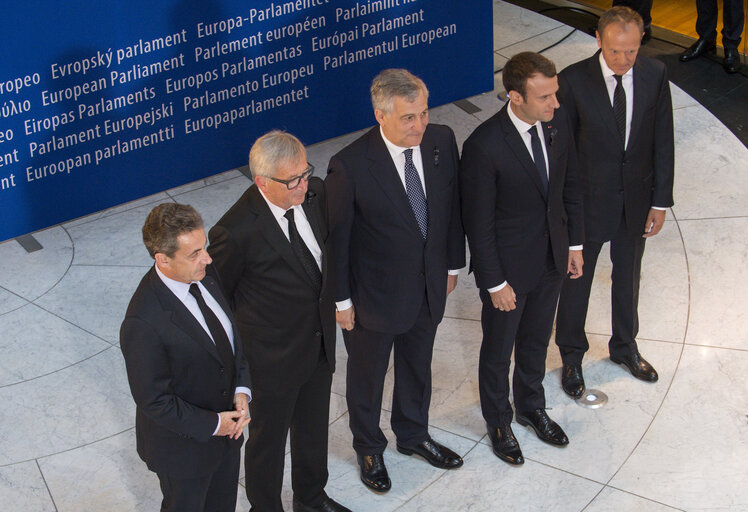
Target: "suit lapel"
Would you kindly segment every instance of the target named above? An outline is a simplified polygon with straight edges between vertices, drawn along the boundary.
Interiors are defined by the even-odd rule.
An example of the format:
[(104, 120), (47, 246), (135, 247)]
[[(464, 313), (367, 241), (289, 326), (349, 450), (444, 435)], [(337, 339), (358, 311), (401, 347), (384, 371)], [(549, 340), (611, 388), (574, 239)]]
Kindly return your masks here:
[[(154, 290), (164, 310), (171, 312), (171, 322), (178, 328), (187, 334), (189, 338), (201, 346), (216, 359), (219, 363), (223, 364), (221, 358), (213, 341), (194, 316), (187, 308), (161, 280), (154, 269), (152, 269), (150, 280)], [(215, 296), (211, 290), (211, 294)]]
[(522, 167), (536, 186), (539, 193), (545, 198), (546, 196), (545, 188), (540, 178), (537, 167), (532, 159), (528, 150), (517, 129), (510, 119), (506, 109), (511, 108), (508, 101), (500, 113), (500, 117), (506, 143), (514, 153)]
[(599, 61), (599, 50), (595, 55), (588, 60), (589, 71), (588, 74), (591, 78), (589, 89), (591, 99), (594, 103), (603, 123), (610, 131), (610, 137), (614, 137), (614, 140), (620, 140), (620, 135), (617, 126), (609, 94), (603, 76)]
[(266, 202), (255, 185), (250, 188), (249, 202), (251, 210), (258, 216), (257, 223), (260, 231), (269, 244), (289, 265), (296, 272), (311, 285), (314, 285), (293, 251), (289, 242), (269, 208)]
[(316, 202), (320, 200), (312, 193), (308, 192), (307, 197), (302, 206), (313, 232), (318, 245), (321, 251), (322, 282), (322, 288), (324, 288), (328, 273), (326, 270), (326, 257), (324, 239), (322, 231), (323, 223), (321, 217), (321, 208), (316, 207)]
[(436, 200), (433, 201), (429, 200), (435, 198), (436, 176), (438, 169), (435, 162), (438, 154), (441, 150), (432, 138), (430, 130), (427, 127), (420, 145), (422, 165), (423, 166), (427, 205), (429, 224), (437, 217), (433, 210), (436, 206)]
[(379, 127), (375, 126), (369, 133), (369, 142), (368, 157), (370, 161), (369, 171), (373, 177), (380, 185), (383, 191), (393, 204), (394, 208), (403, 219), (419, 237), (422, 235), (406, 192), (390, 154), (379, 132)]
[(553, 120), (549, 123), (540, 123), (542, 124), (547, 155), (548, 177), (549, 182), (548, 191), (552, 190), (558, 178), (557, 152), (554, 146), (554, 139), (557, 137), (558, 129), (553, 126)]

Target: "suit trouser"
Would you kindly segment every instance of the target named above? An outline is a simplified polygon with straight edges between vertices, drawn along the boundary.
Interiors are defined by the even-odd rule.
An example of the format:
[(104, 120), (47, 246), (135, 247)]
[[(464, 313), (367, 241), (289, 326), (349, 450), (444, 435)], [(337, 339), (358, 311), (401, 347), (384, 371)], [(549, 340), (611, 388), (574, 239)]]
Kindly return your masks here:
[[(725, 48), (737, 48), (740, 43), (743, 30), (744, 20), (743, 0), (723, 0), (723, 18), (722, 43)], [(701, 38), (711, 41), (716, 41), (717, 34), (716, 30), (718, 18), (718, 7), (717, 0), (696, 0), (697, 12), (696, 31)]]
[(479, 364), (479, 391), (483, 417), (490, 428), (508, 425), (512, 419), (512, 410), (509, 400), (509, 371), (512, 352), (514, 348), (515, 366), (513, 376), (513, 390), (515, 409), (521, 413), (545, 407), (545, 397), (542, 382), (544, 377), (547, 348), (553, 324), (553, 316), (558, 298), (562, 278), (555, 267), (550, 251), (543, 277), (537, 286), (528, 293), (517, 293), (516, 310), (504, 311), (494, 308), (489, 293), (483, 289), (479, 290), (482, 303), (481, 323), (483, 332)]
[(295, 499), (308, 506), (317, 507), (327, 496), (324, 491), (328, 477), (327, 458), (330, 393), (332, 374), (322, 349), (318, 363), (312, 375), (301, 386), (288, 390), (266, 390), (254, 389), (250, 407), (251, 418), (245, 456), (246, 493), (254, 512), (272, 512), (283, 511), (281, 496), (284, 468), (286, 439), (290, 430), (292, 485)]
[(227, 438), (222, 459), (215, 472), (204, 477), (191, 479), (176, 479), (164, 474), (158, 474), (160, 485), (163, 495), (161, 507), (161, 512), (218, 512), (235, 511), (236, 505), (240, 460), (240, 446), (237, 442), (232, 447)]
[(394, 345), (394, 388), (392, 402), (391, 426), (399, 444), (406, 447), (414, 446), (428, 439), (428, 414), (431, 396), (431, 365), (434, 339), (437, 326), (431, 318), (425, 293), (416, 323), (406, 332), (399, 334), (389, 334), (368, 330), (357, 322), (351, 331), (343, 331), (346, 348), (348, 353), (346, 398), (349, 412), (349, 423), (353, 436), (353, 448), (360, 455), (382, 454), (387, 444), (386, 438), (379, 426), (384, 382), (389, 362), (389, 357)]
[[(641, 262), (645, 246), (645, 239), (640, 235), (630, 235), (626, 228), (624, 218), (622, 214), (620, 224), (610, 243), (610, 257), (612, 262), (611, 287), (612, 334), (609, 344), (609, 354), (619, 359), (635, 352), (637, 348), (635, 339), (639, 331), (638, 308)], [(585, 240), (583, 251), (584, 266), (583, 276), (576, 280), (564, 279), (561, 291), (556, 322), (556, 342), (565, 364), (581, 364), (584, 354), (590, 348), (585, 332), (585, 326), (591, 288), (594, 276), (596, 264), (603, 242), (591, 240)]]

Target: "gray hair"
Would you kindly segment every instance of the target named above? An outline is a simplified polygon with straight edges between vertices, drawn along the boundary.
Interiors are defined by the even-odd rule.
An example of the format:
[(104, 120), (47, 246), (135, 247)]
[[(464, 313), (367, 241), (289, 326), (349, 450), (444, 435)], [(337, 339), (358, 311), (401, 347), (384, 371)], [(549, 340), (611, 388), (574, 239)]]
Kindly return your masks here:
[(249, 155), (249, 165), (253, 178), (258, 176), (269, 177), (274, 177), (279, 166), (285, 162), (293, 162), (301, 158), (305, 151), (304, 147), (300, 140), (291, 134), (280, 130), (274, 130), (267, 133), (256, 140), (251, 149)]
[(373, 79), (370, 91), (372, 104), (374, 110), (380, 110), (386, 114), (391, 112), (395, 97), (405, 97), (410, 103), (416, 100), (421, 91), (428, 100), (429, 93), (425, 84), (421, 79), (404, 69), (387, 69), (382, 71)]
[(177, 239), (182, 234), (203, 228), (203, 221), (200, 215), (192, 206), (175, 203), (163, 203), (153, 208), (147, 217), (142, 229), (143, 241), (150, 255), (154, 257), (156, 253), (161, 253), (171, 258), (179, 248), (179, 243)]

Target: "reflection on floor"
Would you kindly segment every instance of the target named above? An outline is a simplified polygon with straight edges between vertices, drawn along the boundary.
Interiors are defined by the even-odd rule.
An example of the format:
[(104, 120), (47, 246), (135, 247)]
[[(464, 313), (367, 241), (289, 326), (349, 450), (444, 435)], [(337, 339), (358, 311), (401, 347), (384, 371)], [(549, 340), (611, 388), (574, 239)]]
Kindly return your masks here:
[[(521, 468), (509, 467), (491, 453), (478, 407), (477, 363), (480, 340), (479, 303), (472, 277), (463, 273), (436, 338), (431, 435), (465, 456), (465, 467), (448, 473), (396, 452), (385, 409), (381, 423), (391, 442), (385, 454), (394, 489), (384, 496), (373, 495), (359, 483), (344, 400), (345, 350), (340, 342), (330, 415), (329, 494), (356, 511), (491, 511), (508, 509), (537, 511), (748, 510), (748, 385), (748, 326), (743, 315), (748, 302), (748, 174), (748, 151), (716, 118), (680, 89), (673, 87), (677, 156), (675, 202), (662, 233), (646, 245), (641, 298), (640, 350), (661, 373), (657, 384), (639, 383), (607, 358), (609, 264), (601, 257), (587, 329), (593, 345), (583, 365), (588, 385), (608, 393), (609, 403), (599, 410), (583, 409), (565, 397), (559, 386), (560, 359), (552, 343), (547, 362), (546, 393), (551, 414), (564, 428), (572, 441), (564, 450), (545, 445), (523, 427), (515, 429), (528, 462)], [(140, 241), (140, 228), (147, 212), (158, 202), (176, 201), (195, 205), (210, 227), (250, 183), (239, 171), (231, 171), (36, 233), (45, 250), (27, 254), (14, 240), (0, 245), (0, 402), (4, 408), (0, 425), (0, 500), (3, 512), (157, 511), (160, 495), (157, 479), (135, 455), (134, 412), (118, 344), (118, 328), (129, 297), (151, 262)], [(542, 49), (569, 32), (561, 23), (497, 0), (495, 4), (495, 59), (498, 67), (517, 51)], [(476, 126), (500, 107), (495, 91), (468, 100), (482, 110), (472, 115), (451, 104), (433, 109), (431, 122), (451, 124), (461, 143)], [(546, 53), (561, 68), (595, 51), (595, 41), (580, 32)], [(324, 169), (330, 155), (359, 135), (354, 133), (310, 147), (309, 161)], [(290, 475), (282, 498), (290, 511)], [(241, 487), (237, 511), (249, 508)]]

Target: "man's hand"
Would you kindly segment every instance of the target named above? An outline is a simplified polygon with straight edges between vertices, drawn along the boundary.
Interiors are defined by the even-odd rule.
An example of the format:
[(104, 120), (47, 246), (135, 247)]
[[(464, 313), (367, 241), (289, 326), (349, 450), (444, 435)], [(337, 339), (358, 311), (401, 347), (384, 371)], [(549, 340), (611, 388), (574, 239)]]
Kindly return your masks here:
[(352, 330), (354, 326), (355, 313), (353, 305), (351, 307), (345, 310), (341, 311), (336, 311), (336, 321), (340, 327), (344, 330)]
[(220, 421), (219, 430), (213, 435), (218, 436), (228, 436), (237, 439), (241, 433), (241, 429), (237, 432), (237, 426), (241, 421), (242, 413), (235, 411), (225, 411), (219, 413)]
[(491, 293), (490, 294), (493, 306), (501, 311), (510, 311), (516, 309), (516, 295), (512, 287), (507, 283), (501, 290)]
[(234, 396), (234, 401), (235, 411), (236, 411), (242, 414), (241, 418), (237, 421), (237, 432), (236, 439), (240, 435), (244, 427), (249, 423), (251, 419), (249, 415), (248, 402), (248, 396), (244, 393), (236, 393)]
[(649, 212), (645, 224), (643, 237), (648, 238), (657, 235), (663, 227), (666, 215), (666, 210), (660, 210), (651, 208)]
[(583, 275), (582, 266), (583, 268), (583, 258), (581, 250), (570, 250), (569, 253), (567, 273), (571, 279), (577, 279)]
[(453, 274), (448, 274), (447, 281), (447, 296), (455, 289), (458, 281), (458, 276), (457, 274), (451, 275)]

